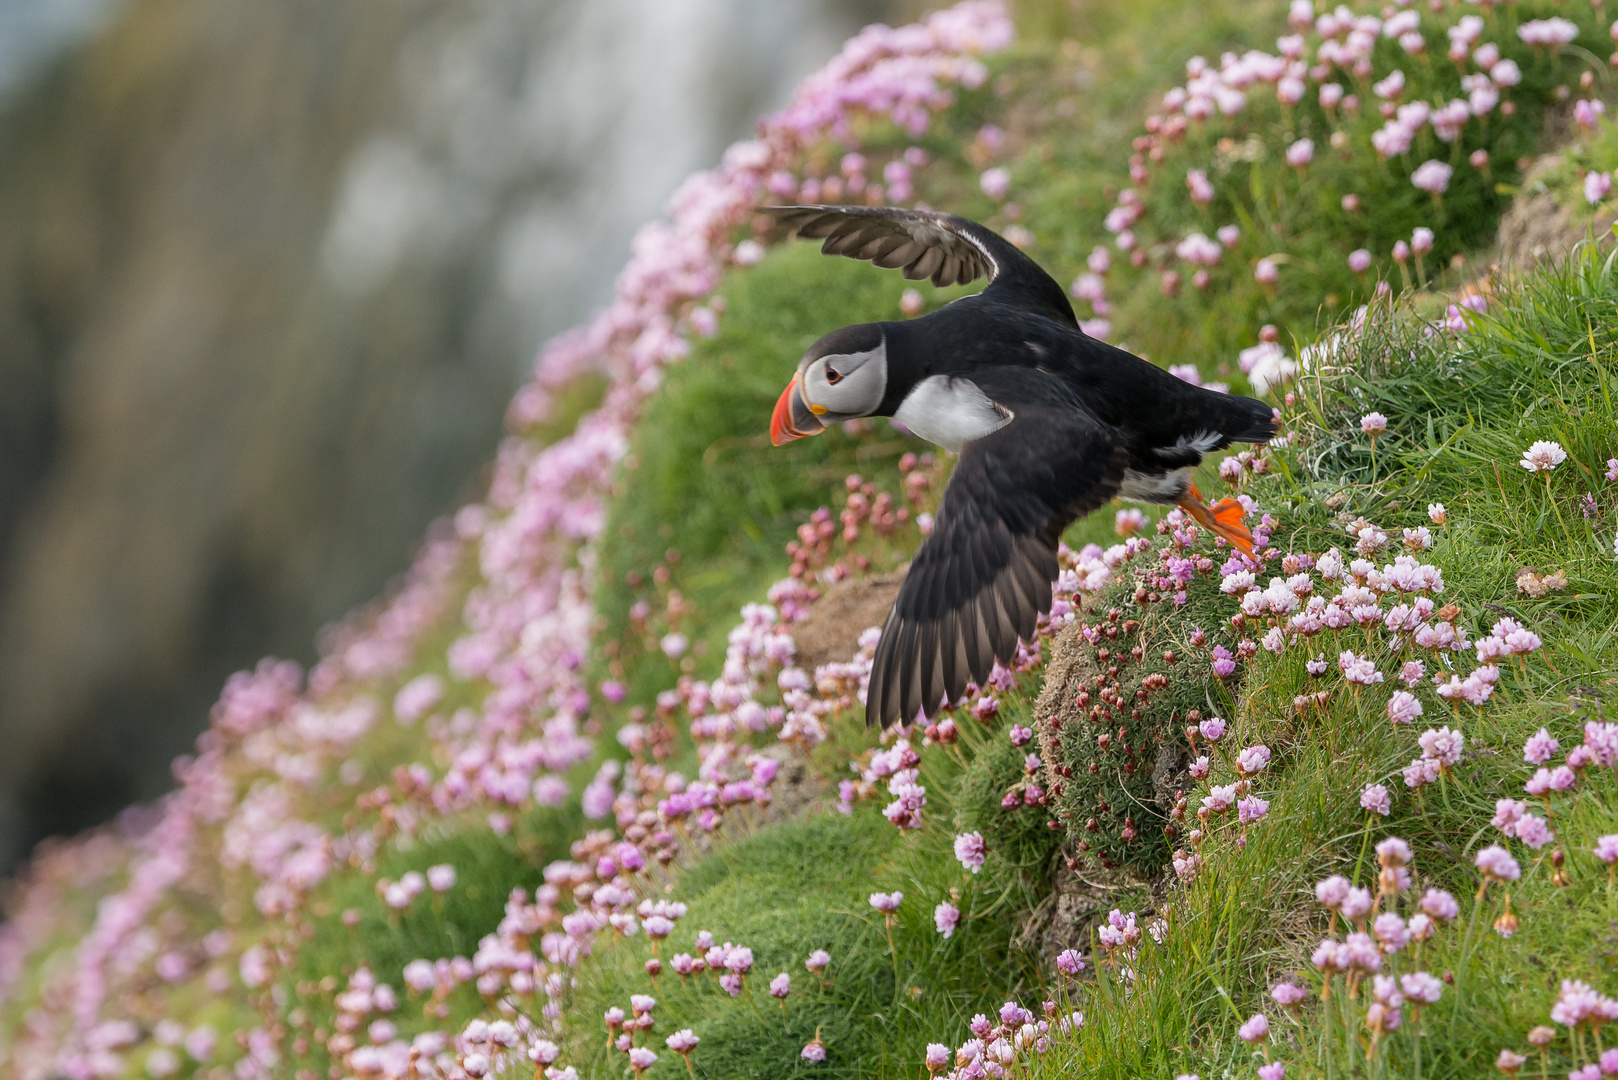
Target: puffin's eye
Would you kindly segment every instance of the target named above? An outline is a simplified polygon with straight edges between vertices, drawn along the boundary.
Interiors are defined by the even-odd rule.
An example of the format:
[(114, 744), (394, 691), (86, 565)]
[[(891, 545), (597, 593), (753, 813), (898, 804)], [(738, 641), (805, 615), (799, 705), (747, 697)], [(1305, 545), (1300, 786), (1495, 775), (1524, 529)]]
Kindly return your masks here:
[(828, 365), (825, 369), (824, 373), (827, 383), (834, 385), (841, 381), (843, 375), (834, 368)]

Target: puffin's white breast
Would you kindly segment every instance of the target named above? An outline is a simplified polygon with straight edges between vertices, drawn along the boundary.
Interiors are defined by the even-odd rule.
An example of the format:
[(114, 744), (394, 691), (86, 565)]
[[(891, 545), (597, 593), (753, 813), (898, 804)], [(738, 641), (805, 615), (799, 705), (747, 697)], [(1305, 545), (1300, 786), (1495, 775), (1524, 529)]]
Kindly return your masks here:
[(952, 452), (958, 452), (965, 443), (983, 437), (1004, 426), (1013, 419), (1013, 413), (993, 401), (972, 381), (962, 378), (936, 375), (923, 380), (908, 394), (893, 418), (916, 435)]

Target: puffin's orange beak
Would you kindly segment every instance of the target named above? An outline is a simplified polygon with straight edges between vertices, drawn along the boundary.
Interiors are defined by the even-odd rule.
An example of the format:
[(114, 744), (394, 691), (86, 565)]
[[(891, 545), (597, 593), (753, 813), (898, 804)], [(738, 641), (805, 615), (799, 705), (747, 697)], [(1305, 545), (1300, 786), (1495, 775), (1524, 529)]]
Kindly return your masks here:
[(771, 437), (773, 445), (779, 446), (791, 441), (818, 433), (824, 429), (824, 424), (804, 399), (801, 390), (801, 376), (796, 373), (775, 404), (771, 421)]

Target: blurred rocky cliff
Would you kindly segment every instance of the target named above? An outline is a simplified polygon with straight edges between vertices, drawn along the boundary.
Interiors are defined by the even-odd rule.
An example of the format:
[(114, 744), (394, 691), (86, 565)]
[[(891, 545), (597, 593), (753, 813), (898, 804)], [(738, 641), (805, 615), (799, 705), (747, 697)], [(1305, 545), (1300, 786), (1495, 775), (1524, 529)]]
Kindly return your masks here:
[(58, 56), (9, 89), (0, 112), (0, 753), (0, 871), (43, 835), (81, 828), (168, 787), (168, 761), (188, 747), (226, 675), (268, 653), (309, 661), (317, 628), (378, 593), (404, 566), (428, 522), (473, 488), (500, 435), (504, 406), (540, 342), (606, 299), (635, 227), (654, 216), (682, 176), (709, 163), (863, 22), (898, 16), (896, 0), (256, 0), (124, 0)]

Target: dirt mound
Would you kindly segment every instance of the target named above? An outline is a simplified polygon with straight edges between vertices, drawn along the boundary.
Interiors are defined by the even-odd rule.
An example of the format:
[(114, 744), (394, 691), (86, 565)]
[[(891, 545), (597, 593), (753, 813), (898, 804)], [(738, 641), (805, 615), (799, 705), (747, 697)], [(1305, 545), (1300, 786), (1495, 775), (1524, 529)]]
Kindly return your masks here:
[(1587, 207), (1567, 204), (1557, 198), (1545, 182), (1547, 175), (1562, 164), (1561, 154), (1551, 154), (1540, 158), (1524, 177), (1520, 194), (1500, 221), (1496, 261), (1506, 268), (1527, 268), (1535, 263), (1564, 257), (1580, 242), (1594, 236), (1599, 239), (1608, 236), (1618, 215), (1608, 212), (1592, 216)]
[(893, 573), (846, 579), (830, 587), (813, 605), (807, 617), (792, 626), (791, 631), (798, 648), (796, 664), (809, 672), (826, 663), (845, 662), (856, 652), (859, 635), (869, 627), (883, 625), (904, 576), (903, 571)]

